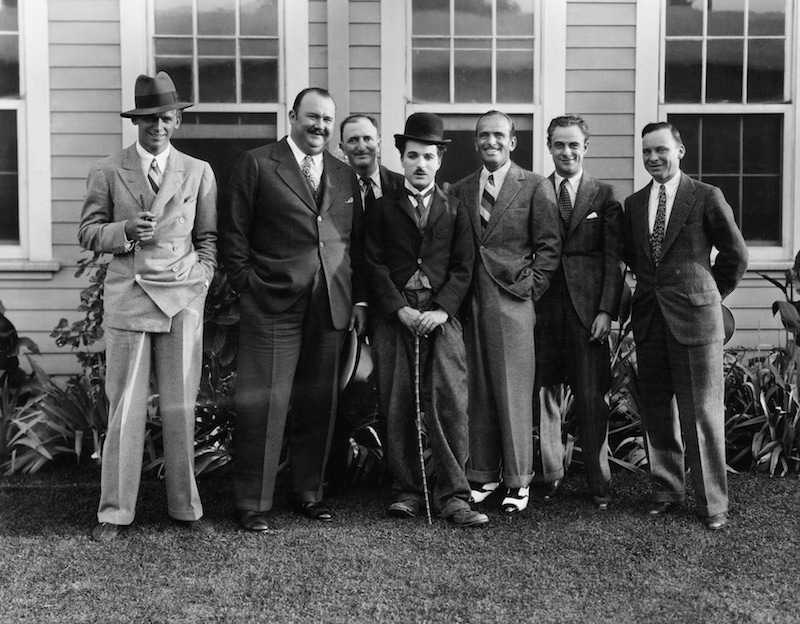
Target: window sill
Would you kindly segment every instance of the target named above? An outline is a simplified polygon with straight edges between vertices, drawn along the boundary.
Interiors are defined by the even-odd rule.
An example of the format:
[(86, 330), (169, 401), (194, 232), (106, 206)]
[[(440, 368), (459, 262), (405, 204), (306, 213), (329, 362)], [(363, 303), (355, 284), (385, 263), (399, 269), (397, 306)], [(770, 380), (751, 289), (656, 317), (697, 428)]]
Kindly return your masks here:
[(0, 280), (47, 280), (52, 279), (53, 275), (62, 267), (59, 261), (38, 261), (22, 260), (0, 259)]

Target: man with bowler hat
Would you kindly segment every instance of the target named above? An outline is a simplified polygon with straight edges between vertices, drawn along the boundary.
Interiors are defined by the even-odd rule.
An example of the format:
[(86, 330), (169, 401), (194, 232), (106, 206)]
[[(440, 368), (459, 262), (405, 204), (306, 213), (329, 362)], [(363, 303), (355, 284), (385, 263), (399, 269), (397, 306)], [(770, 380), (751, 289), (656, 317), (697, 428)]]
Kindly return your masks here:
[(99, 542), (116, 539), (122, 527), (133, 523), (140, 479), (151, 372), (154, 368), (163, 433), (168, 514), (188, 530), (206, 533), (212, 528), (202, 520), (203, 511), (194, 476), (194, 413), (202, 363), (203, 312), (206, 295), (216, 267), (216, 181), (210, 165), (180, 152), (170, 145), (170, 138), (181, 123), (181, 110), (193, 104), (181, 101), (168, 74), (160, 72), (154, 77), (139, 75), (135, 87), (135, 109), (120, 113), (138, 127), (138, 142), (96, 163), (89, 172), (78, 237), (81, 245), (91, 251), (112, 254), (104, 284), (104, 319), (107, 363), (106, 390), (109, 401), (109, 421), (103, 451), (100, 504), (92, 537)]
[(368, 212), (365, 250), (370, 301), (379, 311), (374, 336), (376, 366), (382, 411), (388, 416), (388, 463), (400, 494), (387, 510), (390, 517), (409, 518), (417, 516), (425, 501), (416, 427), (415, 383), (419, 383), (427, 433), (436, 473), (433, 501), (437, 514), (458, 526), (471, 527), (488, 523), (488, 517), (469, 508), (470, 488), (464, 471), (468, 450), (466, 355), (461, 324), (456, 316), (471, 282), (475, 251), (468, 216), (461, 201), (444, 193), (434, 181), (449, 139), (443, 139), (443, 120), (431, 113), (415, 113), (407, 119), (404, 133), (394, 135), (405, 175), (403, 185), (381, 197)]

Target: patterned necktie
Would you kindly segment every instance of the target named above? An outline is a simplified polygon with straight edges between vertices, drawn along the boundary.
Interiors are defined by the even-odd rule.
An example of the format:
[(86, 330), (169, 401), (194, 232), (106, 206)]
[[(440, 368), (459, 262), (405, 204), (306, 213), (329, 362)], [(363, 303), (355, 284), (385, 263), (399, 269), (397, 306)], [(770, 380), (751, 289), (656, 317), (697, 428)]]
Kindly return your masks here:
[(154, 192), (158, 194), (162, 178), (160, 169), (158, 165), (157, 160), (154, 158), (151, 163), (150, 168), (148, 172), (148, 180)]
[(313, 166), (313, 160), (311, 155), (306, 155), (303, 160), (302, 163), (301, 171), (313, 193), (316, 193), (319, 183), (316, 178)]
[(666, 217), (666, 196), (665, 187), (662, 183), (659, 190), (657, 209), (655, 220), (651, 237), (651, 253), (653, 262), (657, 267), (661, 259), (662, 245), (665, 235)]
[(425, 193), (413, 192), (407, 189), (406, 190), (409, 195), (413, 197), (416, 203), (416, 207), (415, 208), (418, 219), (418, 227), (420, 231), (424, 230), (427, 225), (427, 222), (429, 214), (429, 209), (426, 208), (424, 199), (428, 197), (433, 193), (434, 187), (432, 187)]
[(370, 209), (375, 201), (374, 187), (373, 182), (371, 178), (367, 176), (359, 176), (362, 187), (365, 189), (363, 206), (365, 211)]
[(569, 225), (573, 209), (567, 185), (567, 178), (561, 181), (558, 199), (558, 207), (562, 220), (567, 228)]
[(486, 228), (491, 217), (491, 213), (495, 203), (495, 199), (496, 187), (495, 189), (493, 174), (489, 174), (481, 199), (480, 212), (481, 223), (484, 228)]

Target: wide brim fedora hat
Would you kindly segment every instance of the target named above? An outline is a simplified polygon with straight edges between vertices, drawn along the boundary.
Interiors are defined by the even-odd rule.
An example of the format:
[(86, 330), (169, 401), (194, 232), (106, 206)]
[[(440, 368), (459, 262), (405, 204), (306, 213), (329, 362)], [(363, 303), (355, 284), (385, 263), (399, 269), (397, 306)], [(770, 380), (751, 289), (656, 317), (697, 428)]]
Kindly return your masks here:
[(173, 80), (165, 71), (159, 71), (154, 78), (146, 75), (139, 75), (135, 84), (135, 102), (136, 108), (120, 113), (120, 116), (128, 118), (151, 115), (171, 110), (181, 110), (194, 105), (192, 102), (182, 101), (176, 90)]
[(348, 332), (344, 340), (340, 360), (339, 392), (344, 391), (351, 382), (366, 382), (372, 373), (374, 366), (372, 356), (371, 346), (353, 329)]
[(412, 140), (428, 144), (441, 145), (448, 145), (453, 139), (443, 138), (443, 121), (437, 114), (420, 112), (410, 115), (406, 121), (404, 133), (394, 135), (396, 141), (401, 140)]

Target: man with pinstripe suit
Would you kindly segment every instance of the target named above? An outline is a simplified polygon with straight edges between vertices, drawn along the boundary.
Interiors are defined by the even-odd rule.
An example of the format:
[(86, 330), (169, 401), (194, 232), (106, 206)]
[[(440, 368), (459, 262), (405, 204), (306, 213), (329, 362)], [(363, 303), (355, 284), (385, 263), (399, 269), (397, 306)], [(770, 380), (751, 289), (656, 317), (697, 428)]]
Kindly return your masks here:
[[(685, 494), (685, 456), (691, 469), (696, 511), (710, 531), (722, 530), (727, 524), (728, 501), (725, 452), (723, 357), (723, 319), (720, 301), (734, 290), (747, 268), (748, 251), (731, 209), (719, 188), (689, 178), (679, 170), (685, 151), (678, 129), (666, 122), (650, 123), (642, 130), (642, 150), (644, 165), (654, 180), (625, 200), (624, 231), (626, 261), (638, 280), (632, 303), (632, 320), (637, 349), (643, 427), (646, 434), (653, 497), (648, 512), (651, 517), (662, 517), (683, 502)], [(678, 414), (672, 408), (673, 396), (677, 398)], [(712, 264), (712, 247), (719, 251)]]

